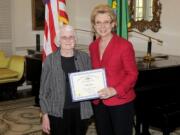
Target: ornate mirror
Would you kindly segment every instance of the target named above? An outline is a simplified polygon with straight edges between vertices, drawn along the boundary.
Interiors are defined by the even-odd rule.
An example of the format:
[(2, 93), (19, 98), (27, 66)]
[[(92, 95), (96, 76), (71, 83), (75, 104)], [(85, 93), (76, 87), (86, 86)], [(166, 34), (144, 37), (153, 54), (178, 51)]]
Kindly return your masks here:
[(160, 23), (161, 6), (161, 2), (160, 4), (159, 0), (129, 0), (129, 10), (130, 16), (131, 28), (135, 28), (139, 30), (140, 32), (144, 32), (145, 30), (150, 29), (154, 32), (159, 32), (157, 31), (161, 28)]

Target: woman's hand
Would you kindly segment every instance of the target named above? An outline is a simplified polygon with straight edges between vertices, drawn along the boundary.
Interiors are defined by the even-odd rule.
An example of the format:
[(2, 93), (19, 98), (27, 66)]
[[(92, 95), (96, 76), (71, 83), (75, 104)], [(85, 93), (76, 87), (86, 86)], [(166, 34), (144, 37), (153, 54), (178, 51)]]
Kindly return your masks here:
[(111, 87), (107, 87), (107, 88), (102, 89), (98, 92), (100, 99), (107, 99), (116, 95), (117, 93), (115, 89)]
[(46, 134), (50, 134), (50, 123), (49, 119), (48, 114), (44, 114), (42, 117), (42, 128), (43, 132), (48, 133)]

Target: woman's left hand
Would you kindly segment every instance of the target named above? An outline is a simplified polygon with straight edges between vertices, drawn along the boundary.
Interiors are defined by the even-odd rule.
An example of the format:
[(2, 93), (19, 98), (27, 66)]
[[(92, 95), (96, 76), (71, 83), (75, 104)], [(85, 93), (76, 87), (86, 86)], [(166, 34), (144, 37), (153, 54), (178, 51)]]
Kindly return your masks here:
[(111, 87), (107, 87), (107, 88), (102, 89), (99, 91), (98, 92), (100, 99), (107, 99), (116, 95), (117, 93), (115, 89)]

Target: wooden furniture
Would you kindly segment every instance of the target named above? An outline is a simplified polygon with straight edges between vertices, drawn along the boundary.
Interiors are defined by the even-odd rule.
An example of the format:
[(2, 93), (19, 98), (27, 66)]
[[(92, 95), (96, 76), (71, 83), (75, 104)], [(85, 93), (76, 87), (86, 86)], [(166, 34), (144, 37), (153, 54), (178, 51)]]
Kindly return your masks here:
[(26, 57), (26, 81), (30, 82), (32, 86), (32, 95), (36, 96), (35, 97), (35, 105), (37, 105), (38, 107), (39, 103), (39, 99), (38, 95), (39, 96), (40, 80), (42, 65), (41, 53), (37, 52), (33, 52), (35, 53), (27, 56)]
[(180, 127), (180, 90), (180, 57), (174, 56), (165, 57), (158, 56), (155, 61), (143, 63), (140, 58), (139, 60), (137, 57), (137, 63), (139, 71), (139, 75), (138, 80), (136, 86), (136, 92), (137, 96), (135, 104), (136, 110), (136, 135), (149, 135), (149, 126), (156, 127), (154, 128), (159, 128), (163, 133), (163, 135), (168, 135), (178, 127)]

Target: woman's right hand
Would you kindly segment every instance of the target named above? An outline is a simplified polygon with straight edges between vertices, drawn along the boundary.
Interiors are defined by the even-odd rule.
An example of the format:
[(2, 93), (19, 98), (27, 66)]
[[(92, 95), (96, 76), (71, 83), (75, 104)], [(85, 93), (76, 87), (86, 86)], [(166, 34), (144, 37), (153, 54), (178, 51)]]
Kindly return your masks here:
[(50, 134), (50, 123), (49, 119), (48, 114), (44, 114), (42, 117), (42, 128), (43, 132), (48, 133), (46, 134)]
[(107, 99), (112, 97), (116, 95), (117, 93), (115, 89), (111, 87), (106, 87), (108, 88), (104, 88), (99, 91), (98, 92), (100, 99)]

